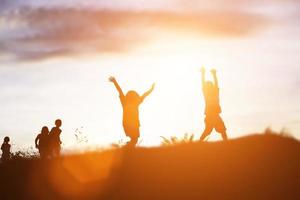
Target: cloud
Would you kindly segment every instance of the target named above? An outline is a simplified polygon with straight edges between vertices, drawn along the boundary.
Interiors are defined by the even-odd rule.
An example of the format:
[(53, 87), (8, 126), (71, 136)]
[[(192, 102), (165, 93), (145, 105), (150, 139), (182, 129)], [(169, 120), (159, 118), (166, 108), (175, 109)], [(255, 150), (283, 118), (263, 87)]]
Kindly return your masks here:
[(265, 17), (244, 12), (234, 11), (207, 11), (188, 13), (190, 12), (154, 11), (122, 10), (111, 10), (84, 8), (70, 8), (62, 7), (42, 8), (23, 7), (7, 12), (3, 12), (0, 16), (0, 54), (8, 56), (16, 60), (33, 60), (42, 59), (60, 56), (69, 56), (82, 54), (99, 53), (114, 53), (127, 52), (147, 43), (159, 36), (160, 33), (178, 34), (179, 33), (192, 34), (195, 36), (218, 37), (243, 37), (267, 26), (270, 21)]

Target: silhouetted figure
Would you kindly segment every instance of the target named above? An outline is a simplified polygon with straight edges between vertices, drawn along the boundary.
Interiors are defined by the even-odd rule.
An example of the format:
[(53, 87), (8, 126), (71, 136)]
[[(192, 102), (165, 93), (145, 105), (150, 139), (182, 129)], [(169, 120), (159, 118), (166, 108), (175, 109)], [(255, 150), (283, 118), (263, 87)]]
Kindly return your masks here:
[(4, 141), (2, 145), (1, 144), (2, 156), (1, 158), (2, 162), (6, 162), (6, 161), (10, 160), (11, 152), (10, 153), (11, 145), (9, 143), (10, 139), (7, 135), (4, 139)]
[(123, 126), (126, 136), (127, 136), (132, 140), (127, 144), (130, 146), (134, 146), (137, 144), (140, 133), (139, 126), (140, 128), (139, 113), (139, 106), (143, 101), (153, 90), (155, 86), (155, 84), (152, 85), (151, 89), (150, 89), (141, 96), (135, 91), (127, 91), (129, 92), (125, 96), (121, 88), (114, 77), (110, 77), (109, 80), (110, 81), (114, 84), (116, 88), (119, 93), (120, 100), (123, 108)]
[(212, 131), (215, 128), (216, 131), (222, 135), (223, 140), (227, 140), (226, 128), (224, 123), (221, 117), (220, 118), (221, 108), (219, 102), (219, 89), (217, 77), (215, 68), (211, 70), (212, 76), (213, 74), (214, 83), (210, 81), (205, 81), (205, 68), (201, 68), (202, 77), (202, 81), (203, 93), (205, 100), (205, 116), (206, 114), (205, 121), (205, 129), (202, 134), (199, 141), (203, 141)]
[(61, 147), (61, 143), (62, 143), (60, 139), (60, 135), (62, 131), (60, 128), (62, 124), (62, 121), (59, 119), (58, 118), (55, 122), (55, 124), (56, 126), (52, 128), (49, 134), (50, 144), (50, 152), (51, 156), (56, 157), (58, 157), (60, 155)]
[(35, 140), (35, 145), (37, 149), (38, 149), (40, 154), (40, 158), (42, 158), (43, 159), (48, 157), (49, 153), (49, 131), (47, 126), (44, 126), (42, 129), (40, 134), (38, 134)]

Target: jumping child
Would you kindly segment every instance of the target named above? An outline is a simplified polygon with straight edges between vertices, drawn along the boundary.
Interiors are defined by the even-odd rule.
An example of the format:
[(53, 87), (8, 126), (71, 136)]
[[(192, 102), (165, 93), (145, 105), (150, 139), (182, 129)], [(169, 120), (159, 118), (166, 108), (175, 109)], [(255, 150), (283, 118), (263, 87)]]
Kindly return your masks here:
[(206, 107), (205, 108), (205, 129), (202, 134), (199, 141), (203, 141), (207, 136), (211, 134), (212, 130), (214, 129), (219, 133), (222, 135), (223, 140), (227, 140), (226, 128), (224, 123), (221, 117), (220, 118), (221, 108), (219, 102), (219, 89), (217, 77), (215, 68), (211, 70), (212, 76), (213, 74), (214, 83), (210, 81), (205, 81), (205, 68), (201, 68), (202, 78), (202, 84)]
[(125, 96), (121, 88), (114, 77), (109, 77), (109, 81), (113, 83), (119, 93), (120, 100), (123, 108), (123, 126), (125, 134), (131, 139), (129, 143), (127, 144), (130, 146), (134, 146), (137, 144), (140, 133), (139, 126), (140, 128), (139, 113), (139, 106), (143, 101), (153, 90), (155, 86), (155, 84), (153, 84), (151, 88), (141, 96), (135, 91), (127, 91), (129, 92)]

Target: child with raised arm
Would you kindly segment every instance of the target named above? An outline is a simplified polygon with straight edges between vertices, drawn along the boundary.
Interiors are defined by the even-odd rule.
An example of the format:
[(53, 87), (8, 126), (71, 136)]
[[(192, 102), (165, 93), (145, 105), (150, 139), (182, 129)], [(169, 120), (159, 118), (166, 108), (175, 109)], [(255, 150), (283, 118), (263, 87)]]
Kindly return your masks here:
[(125, 134), (131, 139), (129, 143), (127, 144), (130, 146), (134, 146), (137, 144), (140, 133), (139, 126), (140, 128), (139, 113), (139, 106), (143, 101), (153, 90), (155, 86), (155, 84), (153, 84), (151, 88), (141, 96), (135, 91), (129, 91), (125, 96), (121, 88), (114, 77), (109, 77), (109, 81), (113, 83), (119, 93), (120, 100), (123, 108), (123, 126)]
[(211, 70), (212, 76), (213, 74), (214, 83), (210, 81), (205, 81), (205, 68), (201, 68), (202, 78), (202, 83), (203, 93), (205, 101), (206, 106), (205, 107), (205, 129), (202, 134), (199, 141), (203, 141), (207, 136), (211, 134), (212, 130), (214, 129), (219, 133), (222, 135), (223, 140), (227, 140), (226, 128), (224, 123), (221, 117), (220, 118), (221, 108), (219, 102), (219, 90), (218, 81), (215, 68)]

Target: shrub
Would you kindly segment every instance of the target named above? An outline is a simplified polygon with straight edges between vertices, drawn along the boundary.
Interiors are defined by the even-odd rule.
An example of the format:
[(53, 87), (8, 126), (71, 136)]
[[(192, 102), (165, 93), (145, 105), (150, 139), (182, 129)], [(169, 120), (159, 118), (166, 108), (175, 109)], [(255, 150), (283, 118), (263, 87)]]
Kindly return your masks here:
[(167, 137), (159, 136), (164, 140), (161, 143), (163, 146), (170, 145), (180, 144), (193, 142), (194, 140), (194, 134), (191, 134), (185, 133), (183, 137), (172, 136), (169, 138), (165, 138)]

